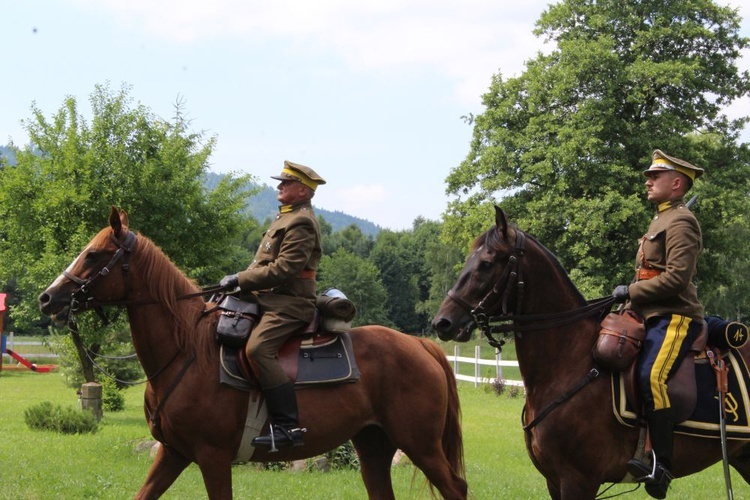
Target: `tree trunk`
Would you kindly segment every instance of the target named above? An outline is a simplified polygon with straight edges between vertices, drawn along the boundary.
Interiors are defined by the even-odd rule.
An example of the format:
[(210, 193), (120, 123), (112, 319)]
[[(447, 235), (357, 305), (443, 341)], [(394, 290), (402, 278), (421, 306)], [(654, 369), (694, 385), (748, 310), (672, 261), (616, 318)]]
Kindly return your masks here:
[(71, 328), (71, 334), (81, 365), (84, 377), (86, 382), (95, 382), (93, 364), (86, 352), (86, 349), (80, 336), (77, 330)]

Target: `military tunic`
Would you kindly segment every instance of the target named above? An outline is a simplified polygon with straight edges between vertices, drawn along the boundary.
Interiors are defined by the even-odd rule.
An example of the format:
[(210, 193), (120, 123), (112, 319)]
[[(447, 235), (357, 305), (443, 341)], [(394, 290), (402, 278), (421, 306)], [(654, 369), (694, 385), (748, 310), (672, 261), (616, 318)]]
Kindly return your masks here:
[(313, 320), (315, 308), (316, 290), (315, 274), (322, 254), (320, 231), (311, 203), (307, 201), (293, 206), (284, 206), (265, 232), (254, 259), (247, 269), (238, 273), (239, 285), (243, 292), (253, 292), (259, 300), (263, 317), (253, 331), (246, 347), (247, 357), (255, 361), (260, 384), (263, 389), (269, 389), (288, 382), (277, 360), (277, 352), (289, 336), (299, 332)]
[(660, 273), (648, 280), (637, 280), (629, 286), (631, 307), (645, 318), (661, 314), (679, 314), (699, 321), (703, 319), (704, 313), (703, 307), (698, 300), (696, 286), (691, 282), (696, 272), (699, 254), (702, 248), (702, 240), (701, 229), (695, 216), (685, 205), (682, 199), (662, 203), (642, 240), (642, 244), (636, 260), (636, 271), (646, 266), (656, 270)]

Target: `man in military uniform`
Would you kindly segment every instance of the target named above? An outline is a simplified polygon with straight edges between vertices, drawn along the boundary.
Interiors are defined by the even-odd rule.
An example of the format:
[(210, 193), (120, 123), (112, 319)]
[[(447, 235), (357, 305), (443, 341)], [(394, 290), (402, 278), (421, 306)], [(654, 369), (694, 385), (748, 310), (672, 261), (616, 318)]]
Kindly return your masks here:
[(277, 199), (280, 203), (279, 212), (264, 234), (254, 259), (246, 270), (223, 278), (219, 284), (227, 288), (239, 287), (242, 292), (252, 292), (257, 296), (263, 314), (260, 321), (253, 331), (245, 349), (248, 358), (254, 361), (257, 375), (272, 421), (270, 434), (253, 438), (252, 446), (273, 447), (299, 446), (303, 444), (303, 430), (299, 427), (296, 397), (292, 382), (285, 375), (278, 361), (277, 354), (284, 342), (295, 333), (299, 333), (313, 320), (316, 300), (316, 271), (322, 254), (320, 229), (311, 204), (316, 188), (326, 182), (314, 170), (306, 166), (285, 161), (281, 174), (271, 178), (279, 180)]
[(613, 297), (642, 315), (646, 322), (646, 336), (638, 364), (639, 383), (644, 402), (655, 464), (633, 459), (628, 462), (628, 470), (638, 480), (643, 481), (647, 492), (654, 498), (665, 498), (672, 476), (670, 471), (672, 458), (674, 417), (667, 391), (669, 378), (675, 373), (685, 355), (702, 328), (705, 311), (698, 299), (696, 288), (692, 282), (702, 246), (702, 233), (697, 219), (685, 204), (684, 196), (704, 170), (681, 159), (669, 156), (656, 149), (652, 156), (652, 165), (644, 172), (648, 200), (657, 208), (647, 233), (641, 238), (636, 260), (636, 272), (634, 280), (628, 285), (618, 285), (613, 292)]

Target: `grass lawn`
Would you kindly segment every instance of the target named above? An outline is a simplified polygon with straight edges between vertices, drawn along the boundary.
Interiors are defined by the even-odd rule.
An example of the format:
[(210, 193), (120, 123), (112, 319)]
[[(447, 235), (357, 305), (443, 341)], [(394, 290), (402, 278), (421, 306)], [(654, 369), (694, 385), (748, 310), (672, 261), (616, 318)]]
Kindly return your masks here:
[[(138, 444), (150, 439), (142, 409), (143, 385), (126, 389), (126, 411), (105, 414), (98, 433), (87, 435), (66, 435), (30, 430), (24, 422), (24, 409), (44, 401), (65, 406), (77, 404), (76, 391), (64, 385), (62, 378), (58, 373), (4, 372), (0, 375), (0, 434), (4, 437), (0, 449), (0, 498), (25, 499), (78, 498), (131, 499), (144, 479), (151, 462), (148, 452), (136, 451)], [(498, 396), (487, 387), (474, 388), (471, 383), (461, 383), (459, 389), (463, 410), (463, 425), (467, 478), (473, 499), (542, 499), (548, 497), (544, 480), (531, 463), (526, 453), (520, 422), (523, 397)], [(315, 472), (261, 471), (251, 464), (233, 467), (234, 498), (259, 499), (366, 499), (364, 486), (357, 471)], [(675, 480), (668, 499), (699, 499), (725, 496), (721, 464), (693, 476)], [(403, 465), (393, 469), (394, 487), (398, 499), (430, 499), (420, 476), (412, 485), (413, 466)], [(202, 499), (206, 497), (198, 469), (193, 465), (186, 470), (164, 497), (170, 499)], [(737, 473), (732, 473), (735, 498), (750, 498), (750, 489)], [(649, 498), (642, 488), (627, 498), (644, 499)], [(613, 490), (620, 492), (629, 490), (633, 485), (619, 485)]]

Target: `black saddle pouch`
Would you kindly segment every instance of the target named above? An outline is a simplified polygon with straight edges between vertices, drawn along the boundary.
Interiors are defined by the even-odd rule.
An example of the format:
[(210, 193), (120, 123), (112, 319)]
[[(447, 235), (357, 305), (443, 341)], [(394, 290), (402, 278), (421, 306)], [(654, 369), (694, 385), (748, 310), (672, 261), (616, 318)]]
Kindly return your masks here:
[(218, 304), (221, 311), (217, 327), (216, 338), (219, 343), (229, 346), (236, 347), (242, 346), (247, 340), (253, 328), (258, 322), (260, 315), (260, 309), (258, 303), (243, 301), (233, 296), (227, 296)]

